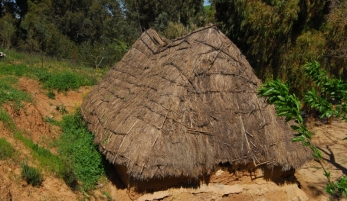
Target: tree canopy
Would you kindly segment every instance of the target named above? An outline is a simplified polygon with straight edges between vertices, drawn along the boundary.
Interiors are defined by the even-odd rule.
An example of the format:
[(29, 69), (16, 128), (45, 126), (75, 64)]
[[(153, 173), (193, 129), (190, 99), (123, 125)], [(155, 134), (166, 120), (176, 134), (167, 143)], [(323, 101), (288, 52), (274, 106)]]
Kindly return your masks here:
[[(264, 80), (281, 79), (290, 82), (296, 92), (301, 93), (302, 86), (306, 84), (304, 74), (299, 67), (307, 61), (319, 60), (324, 68), (329, 68), (329, 72), (337, 76), (341, 76), (346, 72), (341, 65), (341, 58), (333, 57), (329, 52), (337, 47), (336, 43), (341, 45), (342, 36), (346, 28), (345, 24), (337, 21), (338, 16), (336, 16), (338, 12), (347, 13), (342, 8), (347, 5), (346, 1), (340, 1), (310, 0), (306, 1), (294, 0), (252, 0), (248, 1), (238, 0), (231, 1), (215, 0), (212, 5), (216, 8), (215, 19), (219, 26), (227, 35), (244, 53), (259, 77)], [(334, 2), (339, 6), (332, 7), (330, 2)]]
[(159, 0), (153, 1), (141, 0), (35, 0), (4, 0), (0, 2), (0, 24), (2, 28), (0, 31), (0, 45), (4, 48), (16, 48), (23, 51), (34, 52), (59, 58), (76, 59), (94, 67), (101, 67), (110, 66), (120, 59), (144, 29), (151, 27), (157, 29), (160, 33), (172, 38), (187, 32), (201, 26), (205, 23), (203, 16), (204, 12), (202, 0), (196, 1), (165, 1)]

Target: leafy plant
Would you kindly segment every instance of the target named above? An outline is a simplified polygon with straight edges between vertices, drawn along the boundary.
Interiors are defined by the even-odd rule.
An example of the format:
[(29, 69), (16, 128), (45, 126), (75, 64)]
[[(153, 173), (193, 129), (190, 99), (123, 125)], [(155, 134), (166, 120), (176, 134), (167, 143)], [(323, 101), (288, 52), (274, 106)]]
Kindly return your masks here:
[(43, 177), (41, 173), (37, 168), (31, 167), (26, 163), (22, 163), (24, 164), (21, 164), (21, 174), (26, 181), (30, 184), (34, 186), (41, 186), (43, 181)]
[(11, 158), (13, 155), (15, 150), (14, 149), (10, 143), (5, 140), (7, 139), (3, 138), (0, 138), (0, 160), (7, 159), (7, 158)]
[(82, 189), (87, 191), (93, 188), (95, 184), (98, 180), (103, 172), (102, 156), (101, 156), (93, 142), (94, 137), (88, 130), (79, 113), (72, 115), (68, 115), (63, 117), (62, 125), (63, 133), (60, 139), (59, 146), (59, 150), (62, 157), (69, 159), (71, 162), (73, 173), (77, 176), (78, 180), (82, 182)]
[(326, 117), (330, 117), (334, 115), (343, 119), (347, 121), (347, 105), (345, 101), (347, 98), (347, 83), (344, 83), (341, 79), (329, 78), (327, 71), (321, 69), (319, 64), (316, 60), (315, 62), (308, 63), (304, 65), (305, 71), (310, 78), (314, 81), (316, 85), (316, 89), (309, 90), (306, 94), (304, 98), (304, 102), (308, 104), (313, 108), (317, 110), (321, 113), (321, 118)]
[[(286, 117), (286, 121), (293, 120), (298, 124), (290, 127), (297, 132), (292, 140), (294, 142), (302, 142), (304, 146), (307, 146), (311, 148), (314, 159), (320, 164), (328, 181), (326, 188), (325, 188), (328, 193), (336, 197), (343, 195), (347, 196), (347, 179), (345, 175), (336, 182), (331, 181), (330, 172), (325, 169), (322, 162), (322, 153), (316, 146), (311, 143), (312, 138), (312, 134), (304, 124), (303, 119), (300, 114), (301, 104), (298, 98), (296, 98), (294, 94), (290, 94), (288, 85), (285, 84), (278, 80), (273, 80), (262, 85), (259, 90), (259, 94), (268, 98), (268, 102), (275, 105), (278, 115)], [(325, 70), (321, 70), (318, 62), (304, 64), (305, 72), (316, 82), (318, 93), (315, 88), (307, 92), (303, 100), (312, 107), (318, 110), (322, 114), (321, 117), (330, 117), (334, 115), (343, 119), (346, 120), (346, 102), (345, 104), (347, 89), (347, 85), (340, 80), (329, 78)]]
[[(262, 85), (259, 89), (259, 95), (268, 97), (268, 102), (275, 105), (277, 112), (278, 116), (284, 116), (287, 121), (293, 120), (298, 124), (290, 127), (297, 132), (292, 140), (295, 142), (302, 141), (304, 146), (308, 146), (312, 149), (316, 149), (314, 145), (311, 144), (312, 134), (306, 127), (300, 111), (301, 109), (301, 104), (298, 98), (294, 94), (290, 94), (288, 85), (283, 83), (279, 80), (273, 80)], [(318, 151), (313, 154), (317, 156), (317, 159), (320, 159), (322, 155), (318, 149), (316, 150)]]

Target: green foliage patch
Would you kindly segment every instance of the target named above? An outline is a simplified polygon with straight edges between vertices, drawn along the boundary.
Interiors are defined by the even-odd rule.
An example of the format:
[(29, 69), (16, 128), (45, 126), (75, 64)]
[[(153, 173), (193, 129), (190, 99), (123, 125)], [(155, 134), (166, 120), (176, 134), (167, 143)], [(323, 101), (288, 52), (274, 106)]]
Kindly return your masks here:
[(89, 190), (93, 188), (95, 184), (103, 173), (103, 164), (102, 157), (93, 142), (93, 136), (88, 130), (83, 120), (79, 113), (72, 115), (68, 115), (63, 117), (62, 125), (63, 131), (59, 144), (59, 150), (62, 157), (70, 161), (72, 165), (72, 169), (78, 180), (82, 182), (82, 190)]
[(23, 163), (22, 165), (21, 163), (21, 173), (23, 177), (28, 183), (34, 186), (41, 186), (43, 181), (43, 176), (39, 169), (32, 167), (30, 167), (27, 163)]
[(21, 76), (30, 74), (31, 69), (25, 65), (23, 64), (13, 65), (15, 64), (10, 64), (6, 65), (1, 65), (0, 70), (0, 75), (10, 75)]
[(1, 138), (0, 139), (0, 160), (3, 160), (8, 158), (12, 158), (15, 151), (11, 144), (10, 143), (5, 140), (7, 139)]
[(56, 89), (59, 91), (67, 91), (70, 89), (76, 89), (83, 85), (85, 83), (85, 79), (77, 75), (70, 72), (61, 72), (63, 73), (53, 74), (44, 82), (44, 87), (51, 89)]
[(87, 86), (92, 85), (96, 83), (96, 79), (78, 74), (78, 73), (71, 72), (66, 70), (61, 72), (50, 72), (47, 70), (39, 69), (35, 72), (40, 82), (43, 83), (43, 86), (48, 89), (55, 89), (61, 92), (65, 92), (71, 89), (77, 89), (82, 86)]
[(45, 64), (36, 63), (28, 64), (31, 62), (26, 62), (26, 60), (22, 60), (27, 64), (14, 64), (10, 61), (0, 63), (0, 75), (1, 79), (10, 80), (8, 79), (17, 80), (11, 84), (16, 84), (18, 79), (16, 77), (24, 76), (39, 80), (39, 81), (45, 88), (49, 89), (49, 93), (47, 95), (52, 99), (54, 99), (53, 89), (63, 92), (73, 89), (77, 89), (81, 86), (88, 86), (96, 84), (97, 79), (101, 78), (105, 71), (100, 69), (96, 70), (80, 66), (71, 66), (69, 62), (58, 62), (51, 58), (28, 54), (22, 53), (18, 53), (10, 50), (12, 57), (19, 54), (21, 59), (28, 57), (37, 62), (39, 60), (44, 58)]

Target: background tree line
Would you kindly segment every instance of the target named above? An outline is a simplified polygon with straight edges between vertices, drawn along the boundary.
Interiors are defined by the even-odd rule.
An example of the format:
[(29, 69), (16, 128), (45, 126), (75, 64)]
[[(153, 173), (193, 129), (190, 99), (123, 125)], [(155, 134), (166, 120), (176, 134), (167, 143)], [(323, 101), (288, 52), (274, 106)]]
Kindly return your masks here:
[(333, 76), (337, 78), (347, 79), (347, 70), (346, 66), (347, 52), (347, 29), (347, 0), (236, 0), (231, 1), (223, 0), (214, 0), (211, 6), (215, 8), (215, 21), (220, 28), (242, 51), (245, 55), (258, 76), (263, 80), (280, 79), (289, 83), (293, 92), (302, 97), (304, 89), (311, 88), (301, 66), (307, 62), (316, 60)]
[(59, 59), (69, 59), (83, 63), (88, 66), (101, 67), (112, 66), (121, 59), (128, 49), (144, 30), (152, 27), (168, 37), (173, 38), (196, 28), (204, 25), (203, 10), (203, 0), (195, 1), (191, 0), (187, 1), (139, 0), (0, 0), (0, 46), (5, 49), (11, 48), (15, 48), (20, 51), (30, 52), (55, 57)]

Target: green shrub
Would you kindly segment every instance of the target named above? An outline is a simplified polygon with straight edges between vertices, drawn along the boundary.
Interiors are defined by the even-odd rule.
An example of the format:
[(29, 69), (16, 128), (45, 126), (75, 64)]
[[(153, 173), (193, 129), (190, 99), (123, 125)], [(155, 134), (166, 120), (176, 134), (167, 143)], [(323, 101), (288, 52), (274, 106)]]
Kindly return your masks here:
[(6, 141), (6, 139), (2, 138), (0, 138), (0, 160), (1, 160), (5, 159), (10, 158), (12, 157), (14, 153), (14, 149), (11, 145), (11, 144)]
[(26, 180), (28, 184), (30, 184), (34, 186), (41, 186), (41, 185), (43, 181), (43, 177), (41, 173), (37, 168), (31, 167), (25, 163), (21, 164), (21, 171), (22, 177)]
[(51, 76), (51, 74), (47, 69), (43, 68), (35, 68), (33, 72), (34, 76), (36, 76), (38, 78), (39, 82), (43, 83), (47, 81)]
[(71, 160), (71, 162), (74, 174), (77, 176), (78, 180), (82, 182), (82, 190), (88, 190), (93, 189), (95, 184), (103, 173), (103, 164), (102, 157), (93, 142), (94, 137), (88, 130), (79, 113), (75, 113), (77, 114), (64, 116), (62, 124), (63, 132), (60, 139), (59, 146), (59, 150), (62, 156)]

